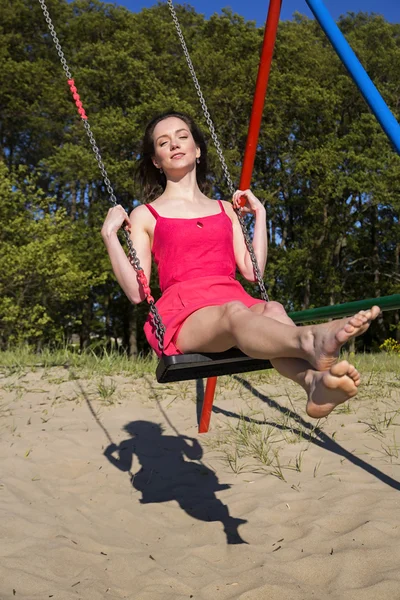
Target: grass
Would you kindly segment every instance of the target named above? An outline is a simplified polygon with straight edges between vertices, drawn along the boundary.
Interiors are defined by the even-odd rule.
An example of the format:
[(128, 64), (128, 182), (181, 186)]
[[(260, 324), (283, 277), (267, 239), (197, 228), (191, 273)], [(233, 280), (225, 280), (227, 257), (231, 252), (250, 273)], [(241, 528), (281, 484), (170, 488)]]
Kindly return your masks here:
[[(234, 473), (253, 472), (268, 473), (286, 482), (289, 472), (298, 473), (308, 467), (315, 478), (319, 475), (321, 462), (315, 462), (307, 452), (319, 430), (325, 427), (326, 420), (309, 422), (304, 412), (305, 395), (297, 385), (284, 379), (272, 369), (264, 371), (218, 378), (216, 404), (225, 398), (238, 404), (245, 413), (213, 417), (211, 435), (201, 438), (202, 443), (217, 455)], [(0, 352), (0, 374), (4, 380), (0, 386), (0, 390), (7, 394), (13, 393), (15, 399), (19, 400), (29, 391), (45, 393), (34, 376), (33, 388), (25, 387), (24, 375), (38, 371), (41, 379), (52, 385), (66, 385), (59, 391), (61, 400), (82, 400), (67, 382), (75, 380), (90, 380), (90, 394), (102, 406), (112, 407), (124, 398), (118, 386), (121, 376), (130, 380), (142, 378), (143, 388), (143, 402), (163, 401), (167, 409), (176, 401), (189, 404), (193, 420), (195, 420), (192, 402), (196, 400), (196, 383), (192, 381), (160, 385), (155, 380), (156, 359), (140, 357), (136, 359), (114, 352), (95, 353), (89, 350), (81, 353), (65, 348), (51, 351), (47, 348), (38, 354), (26, 347)], [(364, 435), (373, 437), (379, 441), (379, 453), (388, 461), (398, 461), (400, 454), (400, 447), (396, 439), (396, 430), (400, 423), (399, 389), (400, 385), (400, 356), (383, 352), (378, 354), (360, 354), (342, 356), (357, 366), (363, 377), (358, 398), (337, 408), (335, 412), (340, 421), (327, 421), (335, 424), (337, 431), (330, 430), (329, 436), (339, 442), (344, 424), (359, 423), (365, 426)], [(12, 417), (8, 402), (0, 402), (0, 417)], [(271, 399), (265, 394), (265, 385), (277, 390)], [(44, 424), (52, 416), (43, 411), (41, 418)], [(59, 400), (57, 395), (52, 404)]]
[(249, 472), (255, 473), (259, 472), (267, 473), (285, 481), (284, 469), (302, 471), (303, 454), (307, 448), (302, 449), (293, 461), (282, 464), (280, 456), (280, 450), (285, 441), (279, 429), (262, 422), (255, 422), (246, 415), (242, 414), (240, 419), (233, 424), (228, 422), (227, 427), (223, 427), (218, 434), (206, 442), (209, 448), (217, 451), (217, 455), (229, 466), (234, 473)]
[(400, 354), (383, 352), (378, 353), (344, 353), (341, 358), (345, 359), (354, 364), (359, 371), (363, 373), (369, 373), (372, 377), (377, 374), (390, 372), (399, 374), (398, 379), (400, 385)]
[(366, 431), (371, 432), (376, 435), (384, 437), (391, 426), (399, 426), (400, 423), (396, 421), (400, 414), (400, 408), (389, 411), (381, 412), (374, 411), (371, 417), (368, 421), (358, 421), (365, 424), (368, 427)]
[(393, 430), (392, 435), (392, 440), (387, 443), (382, 441), (381, 447), (383, 455), (390, 460), (391, 464), (393, 461), (393, 459), (398, 459), (400, 454), (400, 447), (397, 441), (395, 432)]
[[(379, 440), (380, 453), (390, 462), (398, 460), (400, 453), (400, 448), (396, 439), (396, 430), (400, 423), (400, 408), (398, 398), (398, 389), (400, 385), (400, 356), (383, 353), (372, 355), (363, 354), (343, 357), (355, 364), (362, 374), (362, 384), (357, 398), (338, 407), (331, 420), (310, 421), (304, 413), (305, 397), (296, 385), (284, 379), (271, 369), (264, 382), (274, 385), (278, 391), (269, 399), (281, 406), (282, 410), (266, 406), (258, 411), (255, 405), (246, 414), (242, 414), (240, 420), (231, 419), (223, 422), (218, 431), (214, 431), (206, 443), (235, 474), (246, 472), (261, 472), (273, 475), (286, 482), (290, 473), (300, 473), (305, 468), (310, 469), (314, 479), (320, 474), (321, 461), (311, 462), (307, 453), (319, 431), (327, 429), (326, 435), (341, 444), (342, 432), (348, 426), (358, 422), (366, 425), (364, 432), (366, 442), (371, 435)], [(262, 399), (263, 393), (259, 394), (261, 380), (256, 384), (251, 373), (244, 377), (254, 387), (253, 396)], [(249, 394), (242, 388), (242, 394), (238, 388), (237, 397), (248, 406)], [(337, 432), (328, 431), (330, 426), (338, 427), (338, 418), (344, 417)], [(363, 413), (364, 419), (357, 418), (357, 412)], [(378, 451), (375, 444), (372, 456)]]
[(117, 389), (117, 385), (115, 381), (111, 379), (107, 382), (103, 376), (100, 381), (97, 385), (97, 390), (98, 394), (103, 402), (107, 405), (111, 405), (116, 402), (116, 398), (115, 393)]
[[(0, 373), (8, 375), (14, 373), (20, 373), (41, 368), (48, 369), (54, 367), (72, 367), (76, 370), (96, 373), (100, 375), (108, 375), (123, 374), (141, 377), (146, 374), (152, 374), (155, 370), (158, 361), (153, 357), (140, 357), (133, 359), (124, 354), (113, 351), (109, 352), (103, 348), (99, 354), (89, 349), (82, 352), (65, 347), (54, 349), (45, 348), (37, 354), (30, 346), (22, 346), (17, 348), (0, 352)], [(380, 352), (373, 354), (362, 353), (356, 354), (343, 354), (342, 358), (349, 360), (362, 372), (369, 372), (371, 379), (377, 374), (388, 372), (400, 373), (400, 354)], [(274, 370), (266, 370), (245, 375), (246, 379), (256, 385), (260, 385), (270, 382), (273, 377)], [(219, 378), (218, 383), (222, 382), (224, 388), (230, 391), (236, 390), (241, 391), (243, 386), (233, 377)], [(400, 375), (398, 375), (398, 384), (400, 387)]]
[[(86, 378), (90, 378), (91, 374), (109, 376), (119, 374), (141, 377), (146, 374), (152, 374), (156, 367), (156, 359), (140, 357), (133, 359), (124, 354), (103, 350), (100, 354), (87, 350), (81, 353), (67, 348), (61, 348), (53, 350), (44, 349), (39, 353), (34, 352), (31, 348), (25, 347), (0, 352), (0, 372), (6, 375), (17, 374), (22, 374), (28, 371), (33, 371), (39, 368), (47, 370), (56, 367), (61, 367)], [(75, 377), (70, 375), (70, 379)]]

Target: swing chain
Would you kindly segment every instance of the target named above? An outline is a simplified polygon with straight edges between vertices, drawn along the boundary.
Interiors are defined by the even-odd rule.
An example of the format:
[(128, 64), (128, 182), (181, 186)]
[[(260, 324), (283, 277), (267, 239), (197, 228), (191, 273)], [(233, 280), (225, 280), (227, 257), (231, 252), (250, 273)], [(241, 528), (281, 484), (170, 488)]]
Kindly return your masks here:
[(239, 209), (234, 209), (237, 215), (242, 231), (245, 241), (246, 246), (250, 256), (253, 268), (257, 281), (260, 291), (261, 296), (264, 301), (269, 302), (269, 298), (258, 264), (255, 254), (252, 242), (248, 233), (247, 227), (241, 214)]
[[(231, 177), (216, 133), (214, 124), (212, 120), (197, 77), (184, 37), (172, 0), (166, 0), (181, 44), (181, 45), (194, 85), (198, 95), (201, 106), (209, 128), (211, 136), (217, 152), (228, 187), (230, 194), (233, 195), (236, 189), (234, 185)], [(234, 209), (240, 222), (247, 249), (249, 253), (252, 263), (254, 272), (259, 286), (262, 299), (268, 302), (269, 300), (265, 285), (260, 271), (251, 240), (248, 233), (246, 225), (239, 209)]]
[[(117, 200), (109, 178), (93, 133), (89, 124), (87, 118), (82, 118), (83, 123), (93, 151), (103, 178), (104, 183), (109, 194), (109, 200), (115, 206), (117, 206)], [(44, 16), (58, 53), (63, 68), (68, 80), (73, 79), (67, 63), (45, 2), (45, 0), (39, 0)], [(163, 325), (161, 317), (158, 311), (153, 298), (150, 293), (145, 292), (146, 298), (149, 304), (151, 313), (155, 327), (155, 333), (161, 353), (164, 347), (163, 342), (165, 331), (165, 326)], [(137, 275), (144, 273), (128, 232), (124, 228), (123, 232), (128, 248), (128, 260), (135, 270)]]
[(66, 75), (68, 79), (72, 79), (72, 76), (68, 66), (60, 43), (58, 38), (53, 24), (45, 2), (44, 0), (39, 0), (40, 4), (52, 38), (55, 45), (63, 68)]
[[(153, 296), (146, 291), (147, 284), (141, 286), (145, 289), (146, 299), (149, 305), (149, 308), (155, 328), (155, 335), (158, 341), (158, 345), (161, 353), (165, 347), (163, 342), (165, 333), (165, 327), (163, 324), (161, 317), (155, 304)], [(144, 277), (144, 272), (142, 268), (138, 257), (129, 234), (127, 230), (123, 228), (123, 232), (128, 249), (128, 258), (130, 263), (133, 267), (137, 275), (138, 281), (141, 282), (141, 276)]]
[(96, 159), (105, 184), (107, 190), (109, 194), (109, 199), (111, 203), (115, 206), (117, 205), (117, 200), (109, 178), (98, 147), (94, 136), (89, 123), (87, 119), (86, 120), (82, 120), (94, 154)]
[[(110, 202), (115, 206), (117, 206), (117, 200), (101, 156), (100, 151), (96, 143), (94, 136), (87, 119), (86, 120), (82, 119), (87, 134), (94, 153), (105, 184), (109, 195)], [(148, 301), (150, 310), (155, 328), (155, 334), (158, 341), (158, 345), (161, 352), (163, 351), (164, 347), (163, 341), (165, 332), (165, 326), (163, 325), (161, 317), (155, 305), (154, 299), (151, 295), (146, 293), (146, 300)], [(143, 273), (143, 269), (142, 269), (131, 239), (128, 232), (124, 229), (123, 232), (128, 248), (128, 259), (137, 274)]]
[(182, 47), (194, 84), (205, 117), (220, 161), (222, 166), (223, 172), (227, 182), (231, 196), (236, 191), (232, 180), (222, 152), (221, 146), (216, 133), (214, 124), (212, 120), (209, 112), (192, 62), (178, 19), (172, 0), (168, 0), (167, 2)]

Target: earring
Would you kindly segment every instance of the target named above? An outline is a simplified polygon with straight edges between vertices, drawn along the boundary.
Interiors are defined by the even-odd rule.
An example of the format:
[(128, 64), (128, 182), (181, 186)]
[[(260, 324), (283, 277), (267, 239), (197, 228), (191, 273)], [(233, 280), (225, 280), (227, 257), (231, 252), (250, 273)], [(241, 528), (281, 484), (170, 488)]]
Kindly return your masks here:
[(198, 165), (199, 163), (200, 165), (200, 157), (198, 157), (196, 161)]
[(159, 170), (162, 175), (163, 173), (163, 171), (161, 167)]

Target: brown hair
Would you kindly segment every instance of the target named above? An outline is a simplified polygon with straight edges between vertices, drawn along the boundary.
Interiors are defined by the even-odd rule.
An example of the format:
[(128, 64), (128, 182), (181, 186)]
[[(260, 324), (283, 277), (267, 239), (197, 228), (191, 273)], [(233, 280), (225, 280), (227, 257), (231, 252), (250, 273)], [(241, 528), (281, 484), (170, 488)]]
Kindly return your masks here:
[(200, 160), (196, 167), (196, 177), (199, 187), (203, 193), (206, 191), (207, 185), (206, 177), (207, 171), (207, 147), (202, 133), (192, 118), (186, 114), (171, 110), (160, 114), (154, 117), (148, 124), (146, 128), (142, 143), (142, 151), (139, 159), (137, 168), (138, 178), (146, 202), (150, 202), (160, 195), (166, 189), (166, 177), (153, 163), (152, 158), (154, 157), (155, 151), (153, 136), (154, 130), (158, 123), (170, 117), (175, 117), (184, 121), (189, 128), (195, 142), (196, 146), (200, 148), (201, 153)]

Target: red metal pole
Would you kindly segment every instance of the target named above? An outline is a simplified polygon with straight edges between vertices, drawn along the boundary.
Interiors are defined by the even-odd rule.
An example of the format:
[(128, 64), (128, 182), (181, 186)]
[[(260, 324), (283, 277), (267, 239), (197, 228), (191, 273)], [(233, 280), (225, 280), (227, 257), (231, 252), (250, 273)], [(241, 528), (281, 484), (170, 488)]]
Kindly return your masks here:
[(262, 50), (251, 115), (240, 181), (240, 189), (245, 189), (250, 186), (257, 147), (258, 137), (262, 119), (271, 65), (275, 43), (281, 8), (282, 0), (270, 0), (268, 15), (265, 30)]
[[(259, 133), (263, 112), (271, 65), (282, 2), (282, 0), (270, 0), (258, 73), (245, 151), (239, 187), (239, 189), (246, 189), (250, 187), (252, 174), (256, 152)], [(216, 377), (208, 378), (205, 393), (199, 427), (199, 433), (204, 433), (208, 431), (211, 415), (217, 379)]]
[(207, 381), (205, 393), (202, 408), (199, 425), (198, 429), (199, 433), (206, 433), (208, 430), (211, 417), (213, 403), (217, 381), (217, 377), (212, 377), (207, 379)]

